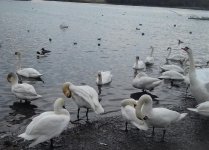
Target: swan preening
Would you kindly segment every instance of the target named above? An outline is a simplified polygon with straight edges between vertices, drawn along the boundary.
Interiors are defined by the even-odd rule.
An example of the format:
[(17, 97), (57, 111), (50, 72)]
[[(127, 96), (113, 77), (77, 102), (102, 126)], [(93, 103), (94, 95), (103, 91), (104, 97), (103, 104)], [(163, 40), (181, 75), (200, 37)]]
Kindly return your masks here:
[[(164, 140), (164, 137), (166, 130), (171, 124), (176, 123), (184, 118), (187, 114), (188, 113), (183, 113), (181, 114), (175, 111), (170, 110), (165, 108), (153, 108), (153, 102), (151, 96), (144, 94), (139, 99), (135, 108), (136, 110), (136, 115), (139, 119), (144, 120), (148, 125), (153, 127), (153, 135), (154, 133), (154, 129), (157, 128), (163, 128), (163, 133), (162, 140)], [(147, 119), (144, 119), (145, 118)]]
[(112, 75), (110, 71), (99, 71), (97, 75), (97, 77), (96, 81), (97, 85), (102, 85), (110, 83), (112, 80)]
[(139, 56), (136, 56), (136, 61), (133, 66), (133, 69), (138, 70), (146, 70), (146, 68), (145, 63), (141, 60), (140, 60)]
[(187, 47), (183, 48), (181, 48), (185, 51), (186, 51), (189, 57), (190, 64), (189, 71), (190, 88), (192, 95), (194, 96), (198, 103), (203, 103), (201, 102), (209, 101), (209, 82), (206, 80), (202, 80), (197, 76), (208, 76), (208, 73), (201, 73), (203, 74), (199, 73), (197, 75), (196, 67), (195, 69), (193, 54), (191, 49)]
[(150, 56), (146, 57), (145, 62), (146, 65), (153, 65), (154, 63), (154, 56), (153, 58), (154, 47), (153, 46), (149, 47), (151, 48), (151, 51)]
[(91, 87), (87, 85), (81, 86), (77, 86), (69, 82), (65, 82), (67, 83), (64, 83), (62, 88), (63, 90), (64, 95), (68, 98), (72, 98), (75, 103), (77, 104), (78, 108), (77, 118), (79, 121), (79, 114), (80, 108), (86, 108), (87, 110), (86, 115), (88, 121), (88, 113), (89, 109), (91, 109), (97, 114), (105, 113), (104, 112), (104, 110), (102, 106), (99, 102), (98, 97), (98, 93)]
[(18, 98), (21, 100), (29, 101), (37, 99), (43, 96), (40, 96), (42, 95), (37, 94), (33, 86), (29, 84), (25, 83), (21, 84), (18, 83), (18, 76), (14, 73), (9, 73), (7, 77), (8, 82), (10, 82), (12, 84), (11, 89), (12, 93)]
[(196, 108), (186, 108), (189, 110), (197, 113), (204, 116), (209, 117), (209, 101), (208, 101), (201, 103), (196, 106)]
[(42, 113), (34, 118), (33, 119), (27, 127), (24, 133), (21, 134), (17, 137), (20, 137), (26, 140), (33, 140), (33, 142), (28, 146), (31, 147), (32, 147), (40, 143), (44, 142), (48, 140), (51, 140), (51, 146), (53, 146), (52, 139), (53, 138), (59, 136), (68, 126), (70, 119), (70, 115), (68, 111), (62, 107), (64, 107), (64, 101), (62, 98), (58, 98), (54, 103), (54, 109), (53, 111), (49, 111)]
[(141, 130), (147, 130), (148, 128), (147, 124), (142, 120), (138, 119), (136, 116), (136, 112), (135, 108), (137, 104), (137, 101), (133, 99), (126, 99), (122, 101), (121, 102), (121, 112), (123, 117), (126, 121), (126, 129), (125, 129), (127, 132), (127, 127), (128, 123), (130, 123), (136, 127)]
[(133, 80), (132, 83), (133, 87), (140, 89), (144, 90), (142, 91), (148, 90), (152, 90), (156, 87), (160, 85), (162, 81), (160, 79), (156, 78), (149, 77), (146, 73), (142, 72), (140, 72), (140, 74), (139, 72)]
[(42, 74), (38, 72), (38, 71), (33, 68), (21, 68), (21, 53), (19, 52), (15, 52), (15, 55), (19, 56), (18, 57), (18, 65), (17, 74), (28, 78), (38, 78), (42, 76)]

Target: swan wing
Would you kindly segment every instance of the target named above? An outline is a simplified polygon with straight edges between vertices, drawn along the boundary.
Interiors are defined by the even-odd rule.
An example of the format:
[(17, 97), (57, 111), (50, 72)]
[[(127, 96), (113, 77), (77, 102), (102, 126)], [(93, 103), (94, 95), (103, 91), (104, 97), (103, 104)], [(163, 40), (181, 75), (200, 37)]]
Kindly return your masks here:
[(19, 70), (16, 72), (20, 75), (28, 77), (36, 77), (41, 76), (43, 75), (39, 73), (36, 69), (32, 68), (23, 68)]
[(37, 94), (33, 86), (29, 84), (25, 83), (21, 84), (19, 84), (15, 85), (12, 89), (13, 92), (15, 93), (31, 96), (37, 96)]
[(95, 89), (87, 85), (83, 86), (75, 86), (75, 88), (73, 88), (73, 90), (76, 94), (77, 95), (87, 102), (95, 112), (99, 114), (104, 112), (104, 110), (99, 102), (98, 98), (98, 94)]
[(27, 126), (26, 131), (25, 133), (29, 135), (44, 135), (49, 137), (50, 139), (52, 136), (56, 136), (56, 134), (60, 134), (67, 126), (70, 120), (69, 116), (53, 114), (47, 114), (49, 115), (44, 115), (35, 119)]

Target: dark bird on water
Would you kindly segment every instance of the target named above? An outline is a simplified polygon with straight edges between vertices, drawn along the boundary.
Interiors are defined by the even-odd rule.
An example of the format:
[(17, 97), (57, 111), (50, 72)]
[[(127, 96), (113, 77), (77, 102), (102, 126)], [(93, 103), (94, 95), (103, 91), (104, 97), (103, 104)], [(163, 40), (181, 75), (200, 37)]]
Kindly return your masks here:
[(178, 39), (178, 45), (180, 45), (181, 43), (185, 43), (184, 42)]
[(102, 44), (98, 43), (98, 47), (99, 46)]
[(50, 43), (52, 40), (50, 37), (49, 39)]

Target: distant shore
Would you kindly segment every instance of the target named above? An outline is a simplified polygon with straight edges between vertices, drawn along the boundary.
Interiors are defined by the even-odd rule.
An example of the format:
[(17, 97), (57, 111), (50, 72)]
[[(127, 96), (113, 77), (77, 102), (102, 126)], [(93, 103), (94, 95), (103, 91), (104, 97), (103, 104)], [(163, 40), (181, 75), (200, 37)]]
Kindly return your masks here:
[[(148, 4), (132, 3), (128, 1), (124, 0), (125, 1), (127, 2), (123, 2), (123, 0), (43, 0), (46, 1), (57, 1), (68, 2), (85, 3), (93, 3), (104, 4), (121, 5), (139, 6), (161, 7), (165, 7), (176, 8), (185, 9), (202, 10), (209, 10), (209, 6), (205, 6), (203, 5), (202, 7), (201, 4), (199, 4), (200, 6), (196, 5), (198, 6), (191, 6), (173, 5), (173, 6), (169, 4), (161, 5), (163, 4)], [(208, 0), (208, 4), (209, 4), (209, 0)], [(121, 2), (118, 2), (119, 1)]]

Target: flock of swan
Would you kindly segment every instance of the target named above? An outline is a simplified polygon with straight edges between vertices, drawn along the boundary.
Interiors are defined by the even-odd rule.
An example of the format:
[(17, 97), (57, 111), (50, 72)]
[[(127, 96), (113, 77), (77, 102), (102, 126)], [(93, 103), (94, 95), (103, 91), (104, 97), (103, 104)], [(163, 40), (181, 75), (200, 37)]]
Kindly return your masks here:
[[(209, 82), (206, 78), (209, 73), (209, 68), (196, 68), (192, 50), (187, 47), (181, 49), (187, 53), (188, 57), (184, 55), (175, 55), (171, 56), (171, 48), (168, 47), (169, 53), (166, 59), (167, 62), (179, 62), (184, 68), (174, 64), (167, 64), (160, 67), (163, 72), (161, 76), (158, 78), (149, 77), (145, 72), (147, 67), (151, 67), (154, 63), (154, 56), (153, 58), (154, 47), (151, 47), (151, 54), (146, 58), (144, 63), (137, 55), (133, 68), (135, 71), (136, 75), (132, 82), (132, 86), (143, 91), (149, 90), (151, 91), (162, 83), (162, 79), (166, 80), (170, 80), (172, 84), (175, 80), (185, 82), (190, 88), (192, 94), (199, 104), (196, 108), (188, 108), (189, 111), (192, 111), (205, 116), (209, 116)], [(163, 141), (167, 128), (172, 124), (176, 123), (184, 118), (188, 113), (181, 113), (161, 107), (153, 108), (153, 100), (148, 94), (144, 94), (137, 100), (129, 98), (121, 101), (121, 113), (126, 122), (126, 132), (128, 123), (130, 123), (137, 128), (141, 130), (148, 130), (151, 126), (153, 130), (152, 134), (154, 135), (154, 128), (163, 128), (163, 134), (162, 139)], [(65, 108), (65, 100), (62, 98), (57, 98), (54, 103), (54, 110), (41, 113), (41, 114), (33, 118), (32, 120), (26, 128), (25, 132), (17, 136), (26, 140), (30, 140), (34, 141), (28, 147), (32, 147), (47, 140), (51, 140), (51, 146), (53, 146), (53, 142), (52, 138), (58, 136), (67, 128), (70, 121), (70, 113)], [(78, 86), (70, 82), (63, 83), (62, 89), (63, 93), (67, 98), (71, 98), (77, 106), (77, 121), (79, 121), (79, 113), (81, 108), (86, 108), (86, 117), (88, 121), (88, 113), (90, 109), (97, 114), (101, 114), (105, 111), (99, 101), (99, 95), (95, 89), (87, 85)], [(7, 79), (11, 84), (11, 91), (20, 101), (25, 100), (25, 102), (30, 102), (41, 97), (35, 90), (33, 86), (27, 83), (19, 83), (20, 75), (29, 78), (39, 78), (43, 75), (33, 68), (21, 68), (21, 56), (20, 52), (14, 52), (18, 59), (18, 67), (15, 73), (8, 73)], [(96, 84), (100, 86), (111, 83), (112, 79), (112, 75), (110, 71), (99, 71), (96, 80)], [(43, 56), (46, 53), (50, 53), (50, 51), (42, 51), (36, 53)], [(189, 67), (185, 64), (189, 61)]]

